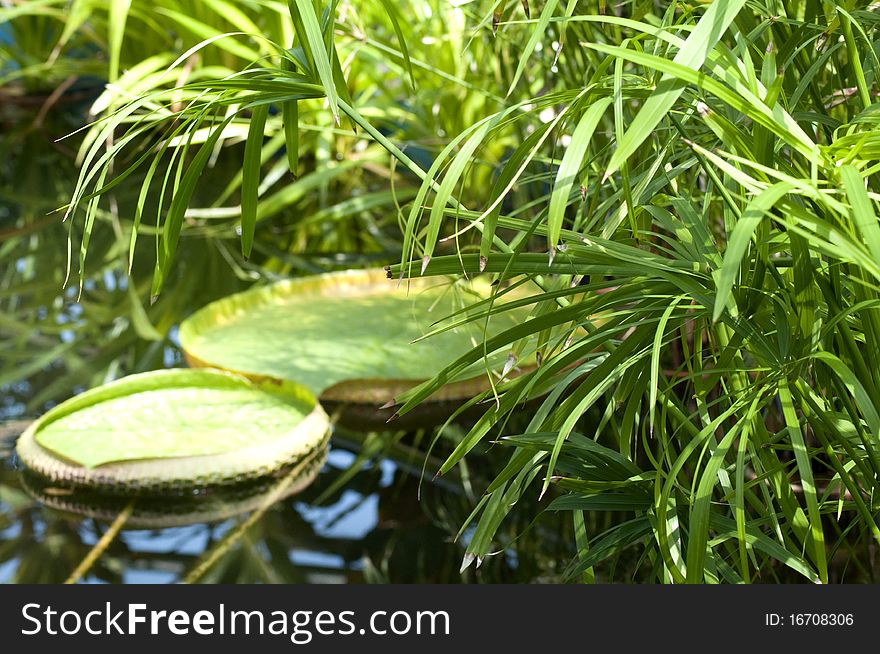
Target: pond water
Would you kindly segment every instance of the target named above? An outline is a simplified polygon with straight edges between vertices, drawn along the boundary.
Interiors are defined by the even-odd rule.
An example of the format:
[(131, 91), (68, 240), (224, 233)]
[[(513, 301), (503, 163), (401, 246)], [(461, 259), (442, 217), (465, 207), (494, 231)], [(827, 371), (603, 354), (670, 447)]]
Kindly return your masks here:
[[(303, 492), (270, 507), (205, 575), (201, 581), (342, 583), (369, 581), (456, 581), (462, 547), (449, 542), (449, 533), (416, 498), (416, 477), (387, 458), (366, 464), (352, 475), (358, 456), (355, 445), (335, 444), (317, 481)], [(3, 425), (3, 466), (0, 472), (0, 582), (63, 582), (106, 531), (110, 520), (82, 517), (47, 506), (35, 498), (12, 452), (13, 440), (24, 423), (18, 421)], [(83, 582), (166, 583), (181, 581), (232, 530), (250, 514), (246, 513), (220, 521), (208, 515), (201, 522), (196, 508), (186, 520), (193, 524), (155, 529), (123, 529), (92, 568), (82, 577)], [(345, 486), (334, 492), (331, 487), (345, 474)], [(191, 502), (188, 498), (168, 499), (170, 504)], [(507, 560), (502, 567), (512, 571)]]
[[(148, 305), (152, 255), (150, 243), (136, 253), (132, 277), (127, 274), (127, 252), (120, 225), (138, 192), (137, 178), (119, 188), (110, 211), (101, 212), (91, 243), (81, 292), (75, 282), (64, 289), (69, 229), (75, 244), (82, 237), (81, 224), (62, 224), (54, 210), (66, 203), (77, 175), (76, 143), (56, 140), (82, 124), (82, 99), (35, 122), (39, 102), (0, 106), (0, 583), (62, 582), (88, 558), (124, 505), (91, 517), (60, 510), (65, 492), (34, 493), (13, 453), (15, 439), (34, 417), (70, 396), (123, 375), (183, 364), (175, 333), (181, 319), (208, 302), (248, 287), (259, 275), (229, 254), (238, 246), (230, 226), (197, 225), (181, 243), (174, 277), (156, 305)], [(433, 433), (334, 434), (327, 461), (315, 482), (298, 495), (272, 503), (215, 500), (207, 516), (191, 510), (185, 525), (135, 529), (137, 509), (92, 563), (82, 568), (81, 582), (168, 583), (184, 580), (199, 568), (199, 582), (307, 582), (311, 583), (390, 582), (530, 581), (553, 578), (570, 559), (569, 538), (554, 515), (533, 521), (539, 510), (536, 496), (499, 531), (506, 543), (478, 569), (459, 570), (470, 530), (456, 536), (491, 478), (507, 457), (490, 449), (474, 459), (463, 471), (434, 482), (430, 478), (450, 446), (463, 432), (451, 429), (424, 465)], [(278, 277), (393, 260), (399, 252), (339, 253), (320, 243), (312, 255), (299, 255), (275, 273)], [(212, 171), (222, 188), (241, 166), (238, 156), (226, 165), (220, 160)], [(238, 529), (256, 509), (258, 518), (246, 530)], [(186, 499), (168, 499), (170, 512)], [(73, 98), (90, 96), (74, 89)], [(205, 570), (199, 564), (212, 557)]]

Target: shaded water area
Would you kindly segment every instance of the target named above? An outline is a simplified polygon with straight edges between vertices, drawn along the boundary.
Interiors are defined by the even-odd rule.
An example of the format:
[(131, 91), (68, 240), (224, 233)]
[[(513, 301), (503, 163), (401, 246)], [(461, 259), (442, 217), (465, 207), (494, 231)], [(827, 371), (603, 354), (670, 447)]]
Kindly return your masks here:
[[(268, 510), (234, 543), (223, 539), (249, 516), (249, 511), (223, 520), (216, 517), (223, 506), (234, 512), (240, 499), (224, 498), (220, 503), (184, 496), (164, 500), (142, 503), (154, 513), (180, 512), (185, 525), (162, 528), (140, 527), (136, 500), (131, 529), (125, 527), (83, 578), (84, 582), (167, 583), (180, 581), (219, 546), (227, 550), (199, 581), (243, 583), (266, 582), (348, 583), (369, 581), (448, 582), (458, 581), (461, 547), (449, 542), (452, 522), (444, 528), (452, 498), (434, 495), (433, 500), (417, 501), (415, 476), (386, 457), (354, 473), (352, 467), (360, 449), (344, 443), (335, 445), (319, 477), (304, 492), (266, 507), (259, 492), (250, 506)], [(39, 500), (38, 486), (18, 469), (10, 450), (15, 429), (7, 423), (2, 449), (4, 461), (0, 482), (0, 582), (63, 582), (108, 529), (114, 513), (121, 512), (125, 503), (83, 504), (95, 517), (83, 517), (68, 508), (76, 504), (61, 488)], [(479, 573), (500, 581), (517, 579), (515, 559), (502, 556)], [(262, 491), (278, 482), (277, 478), (264, 483)], [(454, 498), (455, 490), (449, 485), (445, 492)]]
[[(76, 139), (56, 140), (81, 125), (84, 100), (91, 90), (73, 88), (58, 108), (42, 113), (44, 98), (0, 102), (0, 463), (0, 582), (63, 582), (80, 566), (115, 521), (123, 526), (97, 558), (80, 571), (84, 582), (169, 583), (185, 580), (197, 569), (200, 582), (388, 582), (530, 581), (556, 578), (570, 558), (568, 526), (552, 514), (533, 522), (539, 508), (535, 497), (502, 530), (507, 542), (478, 569), (459, 570), (471, 530), (459, 531), (491, 478), (504, 464), (506, 454), (491, 447), (467, 466), (437, 481), (431, 478), (463, 429), (454, 426), (443, 434), (427, 460), (435, 431), (359, 435), (336, 430), (328, 457), (315, 482), (298, 494), (271, 502), (278, 476), (230, 497), (178, 497), (150, 503), (135, 499), (128, 521), (116, 520), (131, 502), (89, 504), (61, 489), (44, 488), (25, 476), (13, 453), (15, 439), (32, 419), (64, 399), (115, 378), (142, 371), (184, 365), (176, 335), (180, 320), (206, 303), (250, 286), (259, 277), (271, 279), (323, 270), (387, 263), (398, 253), (354, 250), (341, 254), (322, 242), (308, 256), (283, 257), (284, 235), (278, 235), (277, 261), (261, 270), (234, 257), (237, 236), (229, 224), (193, 221), (181, 245), (174, 279), (155, 305), (148, 302), (152, 261), (150, 225), (144, 224), (145, 245), (137, 251), (129, 278), (126, 224), (140, 184), (134, 178), (119, 187), (109, 210), (99, 211), (80, 287), (76, 253), (84, 231), (80, 222), (61, 223), (61, 213), (49, 213), (66, 203), (77, 174)], [(217, 177), (213, 192), (234, 176), (241, 161), (237, 155), (226, 163), (221, 156), (211, 173)], [(144, 511), (155, 517), (178, 516), (175, 527), (145, 520)], [(65, 288), (69, 235), (73, 244), (71, 280)]]

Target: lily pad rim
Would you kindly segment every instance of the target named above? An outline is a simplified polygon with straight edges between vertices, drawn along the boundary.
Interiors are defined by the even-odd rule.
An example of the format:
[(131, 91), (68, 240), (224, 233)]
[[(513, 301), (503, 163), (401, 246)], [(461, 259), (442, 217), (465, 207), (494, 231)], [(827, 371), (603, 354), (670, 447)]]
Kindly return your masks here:
[[(133, 485), (159, 483), (185, 484), (187, 475), (174, 474), (182, 465), (205, 464), (204, 478), (222, 478), (225, 470), (236, 468), (236, 475), (249, 476), (248, 465), (255, 470), (265, 468), (256, 464), (260, 452), (265, 450), (277, 457), (282, 453), (290, 457), (298, 450), (301, 457), (308, 456), (328, 442), (330, 429), (328, 416), (313, 394), (302, 385), (274, 380), (255, 382), (242, 375), (212, 368), (198, 369), (170, 368), (129, 375), (83, 392), (54, 407), (32, 422), (18, 438), (15, 446), (16, 454), (24, 466), (39, 475), (60, 481), (79, 479), (86, 485), (113, 486), (107, 481), (123, 473)], [(276, 438), (247, 447), (223, 452), (177, 456), (161, 456), (112, 460), (96, 466), (87, 466), (41, 443), (38, 434), (46, 426), (75, 412), (117, 398), (150, 390), (166, 390), (176, 388), (236, 389), (243, 388), (265, 393), (303, 411), (302, 419)], [(309, 434), (309, 438), (298, 447), (288, 441), (296, 434)]]
[[(208, 367), (244, 376), (256, 382), (277, 381), (296, 381), (288, 378), (225, 367), (215, 362), (204, 360), (193, 352), (193, 342), (203, 333), (226, 323), (234, 312), (256, 309), (277, 301), (281, 297), (298, 293), (302, 295), (327, 296), (331, 291), (349, 283), (354, 297), (361, 297), (395, 292), (402, 283), (388, 278), (384, 268), (367, 268), (335, 271), (279, 280), (265, 285), (253, 287), (206, 304), (181, 322), (178, 337), (186, 361), (193, 368)], [(399, 379), (362, 377), (338, 382), (324, 389), (319, 396), (319, 401), (380, 406), (395, 401), (399, 396), (428, 379)], [(450, 381), (432, 395), (426, 402), (464, 401), (491, 388), (488, 378), (491, 372), (487, 369), (480, 375)], [(444, 287), (447, 283), (438, 283), (437, 277), (405, 279), (407, 290), (428, 290)], [(505, 375), (507, 379), (533, 370), (537, 365), (523, 361)], [(496, 376), (495, 383), (501, 382), (501, 378)], [(455, 280), (451, 275), (443, 279)]]

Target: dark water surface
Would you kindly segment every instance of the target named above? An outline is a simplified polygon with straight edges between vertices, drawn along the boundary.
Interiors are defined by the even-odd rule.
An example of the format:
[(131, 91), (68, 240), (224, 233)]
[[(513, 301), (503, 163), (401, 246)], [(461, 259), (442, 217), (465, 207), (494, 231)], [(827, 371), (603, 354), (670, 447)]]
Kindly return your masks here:
[[(207, 572), (201, 581), (338, 583), (372, 581), (456, 581), (462, 548), (449, 542), (450, 533), (429, 514), (427, 503), (418, 503), (416, 478), (387, 458), (368, 464), (351, 474), (358, 457), (353, 446), (336, 445), (316, 481), (303, 492), (268, 507), (260, 519), (226, 548), (227, 552)], [(22, 422), (4, 424), (2, 442), (3, 464), (0, 474), (0, 582), (63, 582), (87, 555), (124, 505), (80, 503), (96, 519), (57, 508), (59, 502), (72, 503), (61, 488), (47, 500), (52, 509), (39, 500), (31, 480), (23, 474), (10, 448)], [(182, 521), (193, 524), (163, 528), (123, 529), (82, 580), (88, 582), (167, 583), (179, 581), (252, 512), (219, 520), (215, 514), (225, 501), (200, 502), (188, 496), (163, 500), (168, 513), (183, 512)], [(233, 512), (239, 505), (264, 509), (259, 492), (252, 497), (230, 499), (226, 504)], [(330, 488), (346, 474), (345, 486), (334, 492)], [(137, 505), (131, 521), (141, 520)], [(279, 482), (268, 480), (261, 491)]]

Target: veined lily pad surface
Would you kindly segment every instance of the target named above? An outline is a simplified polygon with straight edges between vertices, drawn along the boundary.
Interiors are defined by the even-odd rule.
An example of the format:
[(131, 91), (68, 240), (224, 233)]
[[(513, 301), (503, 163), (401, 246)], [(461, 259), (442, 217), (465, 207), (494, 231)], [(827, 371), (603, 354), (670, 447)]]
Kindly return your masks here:
[[(486, 336), (485, 323), (479, 320), (413, 342), (439, 327), (435, 323), (488, 296), (490, 288), (485, 284), (452, 284), (429, 280), (414, 280), (399, 286), (380, 270), (341, 272), (285, 281), (241, 293), (210, 304), (185, 321), (180, 328), (180, 341), (191, 363), (237, 371), (250, 376), (291, 380), (305, 385), (317, 395), (345, 382), (409, 382), (408, 386), (431, 377), (461, 355), (483, 342)], [(487, 334), (491, 336), (509, 328), (525, 317), (522, 311), (510, 311), (492, 317)], [(458, 381), (485, 376), (485, 361), (472, 366)], [(489, 367), (501, 370), (507, 351), (494, 353), (489, 359)]]
[(155, 484), (218, 483), (257, 476), (313, 453), (327, 441), (328, 419), (309, 390), (293, 383), (259, 384), (219, 370), (161, 370), (130, 376), (81, 394), (50, 410), (28, 428), (17, 443), (18, 454), (28, 468), (54, 479), (88, 486), (90, 481), (112, 487), (114, 481), (136, 487)]

